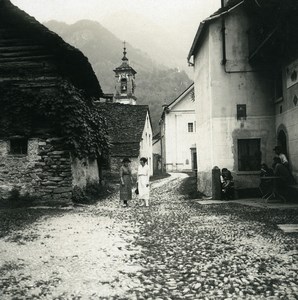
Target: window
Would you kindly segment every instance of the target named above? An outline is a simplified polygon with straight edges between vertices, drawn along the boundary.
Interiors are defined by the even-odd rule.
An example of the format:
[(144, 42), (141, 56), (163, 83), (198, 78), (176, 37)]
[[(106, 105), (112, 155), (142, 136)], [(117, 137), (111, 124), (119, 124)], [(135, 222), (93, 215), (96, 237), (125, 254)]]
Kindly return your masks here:
[(260, 170), (261, 161), (260, 140), (261, 139), (239, 139), (238, 142), (238, 170), (241, 171), (256, 171)]
[(194, 130), (194, 128), (193, 123), (188, 123), (188, 132), (193, 132)]
[(10, 154), (19, 154), (26, 155), (28, 150), (28, 140), (24, 138), (15, 138), (10, 140)]
[(122, 78), (121, 81), (121, 93), (123, 93), (127, 92), (127, 79), (126, 78)]
[(241, 120), (246, 119), (246, 104), (238, 104), (237, 107), (237, 120)]

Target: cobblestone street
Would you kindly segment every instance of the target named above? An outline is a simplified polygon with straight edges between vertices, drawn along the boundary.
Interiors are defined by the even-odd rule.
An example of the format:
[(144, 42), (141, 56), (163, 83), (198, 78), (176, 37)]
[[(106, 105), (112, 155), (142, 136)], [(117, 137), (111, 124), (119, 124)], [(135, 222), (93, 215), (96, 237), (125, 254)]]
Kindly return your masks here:
[[(225, 203), (202, 205), (195, 200), (186, 199), (179, 187), (186, 175), (168, 178), (152, 183), (150, 208), (138, 207), (136, 198), (131, 202), (129, 208), (121, 208), (117, 194), (93, 206), (88, 206), (55, 210), (47, 209), (42, 218), (37, 219), (23, 228), (10, 230), (0, 238), (0, 299), (149, 299), (153, 300), (174, 299), (298, 299), (297, 234), (286, 234), (277, 228), (277, 224), (298, 223), (297, 209), (281, 210), (246, 206), (236, 203)], [(29, 209), (29, 217), (34, 215), (38, 209)]]

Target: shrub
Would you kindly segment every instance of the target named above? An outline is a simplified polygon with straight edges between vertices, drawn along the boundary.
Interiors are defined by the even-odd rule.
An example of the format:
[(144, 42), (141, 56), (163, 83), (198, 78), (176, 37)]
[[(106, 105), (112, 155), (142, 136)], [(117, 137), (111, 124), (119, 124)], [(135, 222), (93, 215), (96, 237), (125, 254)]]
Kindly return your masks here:
[(72, 196), (72, 200), (74, 203), (85, 204), (90, 204), (95, 203), (100, 199), (102, 199), (108, 195), (113, 191), (111, 187), (94, 182), (87, 182), (87, 184), (85, 188), (81, 188), (77, 186), (76, 185), (73, 189)]
[(72, 194), (72, 201), (75, 203), (88, 203), (88, 200), (86, 196), (85, 191), (81, 188), (77, 186), (76, 185), (73, 189)]

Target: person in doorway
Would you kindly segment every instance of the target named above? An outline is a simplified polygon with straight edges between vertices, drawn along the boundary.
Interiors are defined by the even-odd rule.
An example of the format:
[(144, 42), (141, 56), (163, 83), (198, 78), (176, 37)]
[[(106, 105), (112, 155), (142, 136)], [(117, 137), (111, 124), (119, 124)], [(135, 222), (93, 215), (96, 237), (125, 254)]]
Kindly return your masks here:
[(137, 183), (138, 185), (138, 189), (139, 195), (138, 195), (140, 202), (140, 206), (142, 206), (145, 204), (148, 208), (149, 204), (149, 194), (150, 190), (149, 185), (149, 178), (150, 176), (149, 171), (149, 167), (147, 163), (147, 159), (144, 157), (143, 156), (140, 160), (140, 164), (138, 168), (138, 179)]
[(120, 168), (120, 198), (123, 202), (123, 206), (126, 207), (128, 206), (128, 201), (132, 199), (132, 189), (133, 179), (131, 170), (130, 166), (130, 162), (131, 162), (129, 158), (124, 158), (122, 162), (122, 166)]
[(281, 152), (283, 151), (282, 150), (280, 146), (275, 146), (273, 150), (275, 152), (276, 156), (280, 158), (281, 162), (284, 166), (289, 167), (289, 163), (287, 158), (285, 154)]

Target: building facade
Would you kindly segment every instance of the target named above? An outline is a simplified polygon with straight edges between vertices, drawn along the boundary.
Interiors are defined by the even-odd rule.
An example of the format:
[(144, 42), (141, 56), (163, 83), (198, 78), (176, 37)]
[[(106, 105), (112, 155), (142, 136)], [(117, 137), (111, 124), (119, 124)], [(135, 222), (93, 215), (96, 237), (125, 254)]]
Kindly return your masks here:
[(194, 95), (194, 85), (192, 84), (179, 96), (171, 103), (165, 106), (160, 120), (161, 144), (162, 168), (164, 172), (175, 172), (188, 171), (188, 172), (196, 170), (197, 166), (196, 161), (197, 161), (196, 146), (195, 137), (196, 139), (196, 121)]
[[(200, 24), (188, 57), (190, 63), (194, 69), (194, 83), (195, 95), (198, 100), (196, 104), (198, 176), (198, 189), (207, 195), (211, 195), (212, 187), (212, 168), (216, 166), (220, 168), (227, 168), (232, 171), (237, 189), (256, 188), (259, 184), (259, 172), (261, 161), (271, 166), (274, 154), (273, 147), (280, 143), (289, 157), (293, 173), (297, 179), (298, 172), (297, 145), (298, 119), (296, 102), (297, 88), (295, 77), (297, 51), (284, 53), (279, 48), (286, 45), (279, 39), (285, 29), (281, 24), (272, 24), (273, 17), (276, 8), (265, 5), (261, 8), (263, 1), (258, 5), (253, 1), (228, 1), (220, 10)], [(268, 19), (263, 18), (268, 13)], [(262, 32), (262, 36), (255, 33)], [(267, 27), (263, 24), (268, 21)]]
[[(91, 97), (100, 97), (102, 93), (99, 83), (87, 59), (80, 51), (66, 43), (62, 39), (15, 6), (8, 0), (0, 0), (0, 25), (1, 29), (0, 42), (0, 99), (1, 103), (0, 134), (0, 198), (7, 198), (11, 190), (16, 189), (22, 194), (27, 194), (37, 197), (41, 201), (69, 202), (71, 200), (73, 188), (77, 186), (84, 189), (88, 182), (99, 183), (99, 173), (96, 157), (87, 157), (79, 159), (74, 156), (66, 139), (61, 133), (62, 124), (58, 124), (57, 119), (52, 118), (54, 111), (61, 109), (65, 98), (69, 97), (75, 101), (89, 101)], [(42, 107), (27, 110), (21, 103), (27, 103), (28, 107), (34, 103), (40, 103), (40, 99), (45, 99), (49, 97), (53, 114), (41, 114)], [(14, 122), (7, 123), (9, 116), (5, 112), (10, 105), (12, 99), (15, 106), (11, 111), (17, 113)], [(85, 95), (76, 92), (76, 99), (68, 90), (83, 90)], [(61, 82), (68, 88), (62, 89)]]

